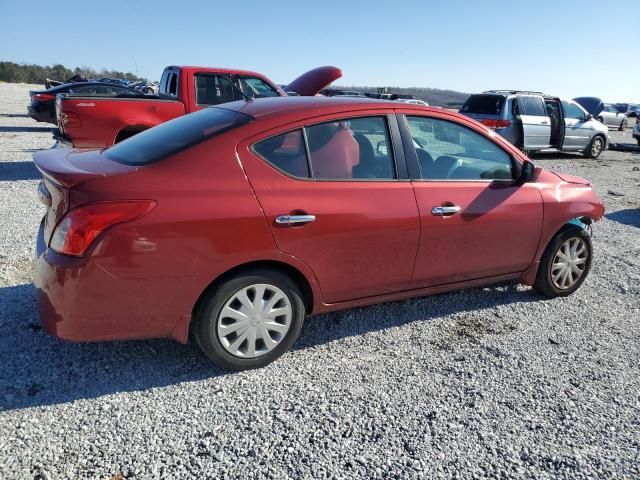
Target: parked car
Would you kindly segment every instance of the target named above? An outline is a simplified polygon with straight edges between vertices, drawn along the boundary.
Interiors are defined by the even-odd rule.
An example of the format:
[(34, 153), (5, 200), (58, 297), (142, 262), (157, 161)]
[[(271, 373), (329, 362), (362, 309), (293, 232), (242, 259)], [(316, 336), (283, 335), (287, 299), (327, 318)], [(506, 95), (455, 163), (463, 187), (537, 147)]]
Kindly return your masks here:
[(418, 99), (399, 99), (396, 101), (399, 101), (404, 103), (416, 105), (428, 106), (430, 105), (426, 102), (422, 100)]
[[(183, 67), (169, 66), (164, 71), (160, 84), (159, 97), (141, 97), (135, 101), (115, 98), (105, 99), (91, 98), (91, 102), (79, 96), (59, 95), (56, 102), (59, 131), (54, 137), (60, 145), (84, 148), (105, 148), (168, 120), (208, 107), (245, 98), (255, 98), (275, 96), (286, 96), (285, 90), (281, 89), (263, 75), (250, 71), (188, 66)], [(286, 91), (296, 92), (300, 95), (314, 95), (342, 75), (336, 67), (320, 67), (302, 75), (288, 85)]]
[(106, 97), (125, 98), (140, 97), (143, 93), (135, 89), (119, 85), (100, 82), (79, 82), (77, 83), (67, 83), (52, 87), (46, 90), (30, 91), (29, 93), (31, 101), (27, 108), (30, 116), (38, 122), (42, 122), (51, 123), (57, 125), (58, 121), (56, 113), (56, 95), (65, 93), (71, 95), (78, 95), (84, 97)]
[(640, 116), (640, 105), (631, 104), (628, 109), (626, 113), (627, 117), (630, 118), (634, 118), (638, 117), (639, 114)]
[(640, 115), (637, 115), (635, 119), (635, 123), (634, 128), (632, 134), (633, 138), (637, 140), (638, 144), (639, 147), (640, 145)]
[(68, 340), (104, 340), (169, 337), (185, 343), (191, 330), (207, 356), (225, 368), (242, 369), (264, 366), (286, 352), (296, 340), (306, 315), (513, 280), (530, 285), (547, 297), (571, 295), (582, 284), (589, 271), (593, 247), (584, 226), (602, 217), (605, 208), (587, 180), (535, 167), (519, 150), (488, 128), (464, 116), (441, 109), (356, 98), (283, 97), (234, 102), (176, 118), (102, 151), (56, 149), (35, 153), (34, 162), (44, 176), (38, 192), (47, 209), (37, 237), (36, 289), (43, 328), (52, 335)]
[(593, 119), (591, 115), (575, 102), (537, 92), (509, 90), (493, 90), (478, 94), (471, 95), (458, 111), (493, 129), (518, 148), (529, 154), (542, 151), (582, 152), (586, 157), (597, 158), (608, 146), (609, 140), (608, 129)]
[(598, 121), (609, 127), (615, 127), (622, 132), (627, 126), (627, 116), (619, 111), (617, 107), (611, 104), (604, 103), (604, 108), (596, 117)]

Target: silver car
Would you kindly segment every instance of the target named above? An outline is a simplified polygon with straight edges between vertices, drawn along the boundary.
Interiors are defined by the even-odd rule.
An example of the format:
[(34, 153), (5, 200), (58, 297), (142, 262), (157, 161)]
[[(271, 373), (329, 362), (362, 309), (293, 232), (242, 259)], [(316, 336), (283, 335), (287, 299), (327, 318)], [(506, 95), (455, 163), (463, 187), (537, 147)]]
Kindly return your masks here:
[(605, 125), (609, 127), (617, 127), (621, 131), (626, 129), (628, 120), (626, 115), (618, 110), (614, 105), (610, 104), (604, 104), (604, 109), (600, 112), (596, 118)]
[(587, 157), (596, 158), (608, 147), (609, 141), (608, 128), (594, 118), (578, 104), (571, 100), (564, 100), (538, 92), (497, 90), (493, 90), (478, 94), (471, 95), (461, 107), (460, 112), (490, 127), (517, 147), (530, 154), (542, 151), (581, 152)]

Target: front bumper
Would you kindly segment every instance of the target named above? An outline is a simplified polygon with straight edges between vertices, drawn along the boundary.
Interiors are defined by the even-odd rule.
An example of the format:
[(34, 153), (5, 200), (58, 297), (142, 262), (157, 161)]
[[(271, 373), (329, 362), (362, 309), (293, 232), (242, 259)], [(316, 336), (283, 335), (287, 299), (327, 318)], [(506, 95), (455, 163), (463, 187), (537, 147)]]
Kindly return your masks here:
[(186, 344), (190, 319), (189, 308), (176, 302), (158, 300), (158, 292), (167, 288), (167, 279), (120, 279), (111, 274), (92, 258), (76, 258), (62, 255), (46, 247), (44, 235), (44, 224), (41, 223), (36, 244), (36, 270), (34, 279), (38, 309), (43, 329), (49, 334), (63, 340), (84, 341), (119, 340), (149, 338), (172, 338)]

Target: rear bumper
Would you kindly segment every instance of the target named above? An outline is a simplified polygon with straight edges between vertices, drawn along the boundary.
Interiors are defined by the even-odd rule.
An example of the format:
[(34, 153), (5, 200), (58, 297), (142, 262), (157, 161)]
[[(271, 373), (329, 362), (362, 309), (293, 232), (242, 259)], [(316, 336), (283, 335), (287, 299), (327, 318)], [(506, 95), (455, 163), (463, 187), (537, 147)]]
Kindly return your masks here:
[(32, 105), (28, 105), (27, 110), (31, 118), (39, 122), (51, 123), (57, 126), (57, 120), (54, 114), (49, 111), (45, 109), (37, 109)]
[[(83, 341), (119, 340), (149, 338), (172, 338), (186, 344), (190, 315), (180, 314), (177, 306), (157, 300), (158, 289), (166, 288), (162, 279), (120, 279), (111, 274), (91, 258), (75, 258), (59, 254), (47, 247), (44, 237), (44, 225), (41, 223), (36, 244), (36, 270), (34, 279), (38, 309), (42, 326), (48, 334), (64, 340)], [(182, 312), (191, 310), (184, 306)]]
[(55, 142), (52, 148), (74, 148), (74, 146), (71, 139), (67, 137), (58, 129), (53, 134), (53, 138)]

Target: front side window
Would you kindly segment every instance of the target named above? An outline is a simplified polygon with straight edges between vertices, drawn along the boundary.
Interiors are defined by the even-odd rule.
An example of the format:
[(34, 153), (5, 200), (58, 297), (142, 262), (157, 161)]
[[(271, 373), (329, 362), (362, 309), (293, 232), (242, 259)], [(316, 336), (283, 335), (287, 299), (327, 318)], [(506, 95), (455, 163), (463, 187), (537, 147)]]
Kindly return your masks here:
[(292, 176), (320, 180), (366, 180), (397, 179), (394, 160), (386, 118), (382, 116), (373, 117), (351, 118), (332, 121), (305, 127), (304, 132), (300, 129), (269, 138), (253, 145), (253, 150), (274, 167)]
[(428, 180), (509, 180), (514, 179), (513, 172), (511, 156), (489, 139), (468, 128), (453, 122), (428, 117), (408, 116), (407, 120), (409, 129), (412, 137), (419, 165), (420, 178)]
[(564, 101), (562, 102), (563, 106), (564, 114), (565, 118), (581, 120), (585, 120), (585, 113), (576, 105), (569, 102)]
[(524, 109), (524, 114), (530, 116), (546, 116), (544, 104), (541, 98), (532, 96), (522, 96), (521, 99)]
[(199, 105), (216, 105), (233, 101), (240, 98), (230, 80), (227, 76), (204, 74), (195, 74), (196, 94), (196, 103)]
[(240, 88), (245, 95), (255, 98), (274, 97), (280, 96), (278, 92), (270, 85), (261, 79), (254, 77), (238, 77)]

